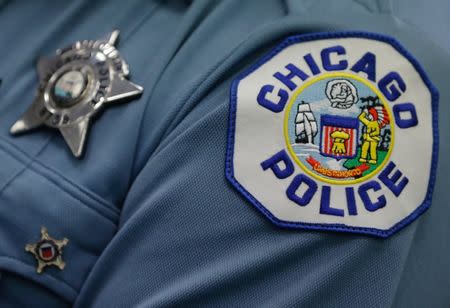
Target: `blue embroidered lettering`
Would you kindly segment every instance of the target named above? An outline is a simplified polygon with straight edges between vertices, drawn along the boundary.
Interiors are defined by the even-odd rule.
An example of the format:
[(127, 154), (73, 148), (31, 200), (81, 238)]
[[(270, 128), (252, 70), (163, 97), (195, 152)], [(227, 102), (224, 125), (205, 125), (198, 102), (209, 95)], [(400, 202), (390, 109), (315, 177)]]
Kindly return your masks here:
[(402, 177), (404, 178), (400, 179), (403, 175), (401, 171), (397, 170), (396, 170), (392, 176), (389, 176), (396, 166), (392, 161), (391, 161), (385, 169), (380, 173), (379, 178), (382, 182), (387, 187), (394, 193), (394, 195), (398, 197), (402, 192), (406, 185), (408, 184), (409, 180), (407, 177)]
[[(305, 206), (308, 205), (316, 192), (318, 188), (317, 183), (303, 174), (298, 174), (293, 180), (289, 186), (286, 192), (287, 197), (292, 201), (301, 206)], [(296, 193), (302, 184), (307, 185), (307, 189), (302, 196), (298, 196)]]
[(358, 192), (363, 203), (365, 207), (368, 211), (373, 212), (379, 209), (384, 207), (386, 204), (386, 199), (384, 195), (380, 195), (375, 202), (372, 201), (368, 193), (369, 190), (373, 190), (375, 192), (379, 191), (381, 189), (381, 185), (376, 181), (373, 181), (373, 180), (363, 184), (358, 188)]
[(293, 90), (297, 87), (296, 83), (295, 83), (291, 80), (296, 77), (300, 78), (302, 81), (306, 80), (309, 76), (300, 69), (291, 63), (290, 63), (284, 67), (289, 71), (289, 75), (285, 75), (279, 72), (275, 73), (273, 76), (280, 81), (285, 85), (292, 91)]
[(304, 59), (307, 64), (310, 69), (312, 74), (315, 75), (319, 74), (320, 72), (320, 70), (317, 64), (314, 59), (310, 53), (309, 53), (304, 56)]
[(331, 189), (330, 186), (325, 186), (322, 187), (321, 201), (320, 204), (320, 213), (335, 216), (344, 216), (344, 212), (342, 209), (332, 208), (330, 204), (330, 193)]
[(368, 79), (374, 82), (376, 81), (376, 58), (374, 54), (370, 52), (367, 52), (362, 58), (355, 63), (351, 69), (353, 71), (357, 73), (359, 72), (363, 72), (367, 74)]
[(345, 60), (341, 60), (338, 62), (333, 64), (331, 60), (331, 54), (344, 55), (346, 54), (345, 48), (342, 46), (338, 45), (332, 47), (326, 48), (321, 51), (321, 56), (322, 60), (323, 68), (328, 71), (332, 71), (345, 70), (348, 66), (348, 62)]
[(393, 101), (400, 97), (401, 93), (406, 91), (406, 85), (403, 80), (401, 76), (396, 72), (390, 72), (378, 82), (378, 86), (380, 90), (385, 96), (388, 100)]
[[(417, 112), (416, 114), (415, 106), (411, 103), (401, 103), (403, 104), (398, 104), (393, 107), (393, 111), (395, 119), (397, 126), (404, 129), (416, 126), (418, 123)], [(402, 118), (402, 114), (406, 114), (409, 113), (409, 117), (405, 118)]]
[(261, 88), (257, 97), (257, 100), (258, 104), (267, 109), (276, 113), (277, 113), (281, 112), (284, 108), (288, 100), (289, 96), (287, 91), (283, 89), (279, 89), (278, 92), (279, 100), (276, 104), (270, 100), (266, 98), (267, 93), (272, 93), (274, 89), (274, 86), (270, 85), (266, 85)]
[(349, 215), (353, 216), (357, 215), (357, 210), (356, 206), (354, 190), (353, 187), (346, 187), (346, 194), (347, 204)]
[[(261, 166), (264, 171), (270, 168), (278, 179), (284, 179), (292, 175), (294, 171), (294, 166), (291, 160), (285, 150), (281, 150), (281, 151), (277, 153), (268, 159), (262, 162)], [(284, 165), (284, 168), (281, 168), (280, 165), (281, 161)]]

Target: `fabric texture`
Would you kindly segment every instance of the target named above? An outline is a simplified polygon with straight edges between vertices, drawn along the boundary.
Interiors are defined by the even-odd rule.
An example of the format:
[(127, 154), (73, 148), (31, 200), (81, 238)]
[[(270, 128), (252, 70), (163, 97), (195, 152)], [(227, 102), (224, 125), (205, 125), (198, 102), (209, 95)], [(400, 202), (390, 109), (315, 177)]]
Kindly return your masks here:
[[(0, 1), (0, 237), (0, 307), (188, 307), (192, 306), (229, 307), (448, 307), (450, 303), (450, 223), (450, 193), (448, 189), (450, 122), (448, 75), (450, 70), (448, 36), (449, 20), (440, 13), (449, 7), (447, 1), (427, 1), (427, 7), (416, 6), (420, 1), (321, 0), (317, 1), (223, 1), (141, 0), (121, 1)], [(395, 37), (417, 58), (440, 93), (440, 157), (432, 207), (421, 218), (390, 238), (380, 239), (359, 235), (279, 229), (265, 219), (225, 179), (225, 157), (228, 123), (229, 93), (232, 80), (259, 57), (288, 36), (305, 33), (353, 30), (376, 32)], [(141, 99), (105, 110), (92, 125), (83, 160), (75, 159), (56, 130), (43, 129), (18, 137), (9, 135), (9, 128), (32, 102), (37, 85), (36, 60), (78, 40), (99, 38), (115, 29), (122, 31), (118, 49), (130, 67), (132, 81), (145, 87)], [(34, 257), (23, 250), (26, 244), (38, 240), (40, 226), (45, 226), (55, 238), (69, 237), (70, 242), (63, 255), (67, 265), (64, 271), (52, 268), (37, 276)]]

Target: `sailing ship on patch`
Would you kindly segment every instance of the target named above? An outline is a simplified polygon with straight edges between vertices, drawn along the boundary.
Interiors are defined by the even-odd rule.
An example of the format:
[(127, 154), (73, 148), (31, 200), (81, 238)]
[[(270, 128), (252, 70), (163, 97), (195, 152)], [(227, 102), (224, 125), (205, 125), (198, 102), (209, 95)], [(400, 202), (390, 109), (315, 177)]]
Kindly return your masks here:
[(298, 111), (296, 117), (295, 123), (296, 143), (301, 143), (305, 144), (306, 143), (313, 144), (314, 137), (317, 135), (318, 131), (317, 123), (314, 115), (311, 110), (310, 104), (303, 101), (298, 106)]

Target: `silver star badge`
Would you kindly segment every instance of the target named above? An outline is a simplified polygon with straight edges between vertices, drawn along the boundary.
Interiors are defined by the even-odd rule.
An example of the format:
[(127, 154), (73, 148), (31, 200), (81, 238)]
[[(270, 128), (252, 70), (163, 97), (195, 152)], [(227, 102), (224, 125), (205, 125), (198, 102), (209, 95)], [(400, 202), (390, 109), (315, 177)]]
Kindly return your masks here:
[(115, 47), (120, 32), (116, 30), (103, 39), (92, 41), (79, 41), (68, 47), (57, 51), (55, 57), (39, 59), (37, 66), (39, 81), (39, 87), (35, 98), (31, 106), (11, 128), (10, 132), (14, 135), (27, 132), (43, 125), (59, 129), (63, 137), (70, 148), (74, 156), (79, 157), (83, 154), (86, 137), (91, 119), (106, 106), (112, 103), (132, 99), (141, 95), (143, 88), (127, 80), (129, 73), (128, 66)]

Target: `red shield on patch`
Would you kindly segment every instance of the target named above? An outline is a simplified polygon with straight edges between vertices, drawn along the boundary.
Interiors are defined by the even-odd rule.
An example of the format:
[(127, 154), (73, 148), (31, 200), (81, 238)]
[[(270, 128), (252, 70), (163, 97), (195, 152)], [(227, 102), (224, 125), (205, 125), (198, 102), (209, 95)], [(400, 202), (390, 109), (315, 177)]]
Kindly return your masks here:
[(346, 117), (331, 115), (321, 115), (321, 133), (320, 152), (323, 156), (332, 157), (337, 159), (348, 158), (354, 158), (357, 154), (358, 132), (359, 126), (359, 122), (357, 118)]

